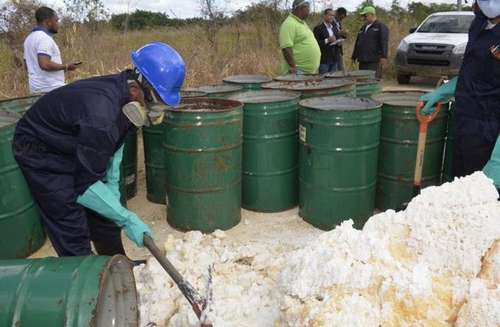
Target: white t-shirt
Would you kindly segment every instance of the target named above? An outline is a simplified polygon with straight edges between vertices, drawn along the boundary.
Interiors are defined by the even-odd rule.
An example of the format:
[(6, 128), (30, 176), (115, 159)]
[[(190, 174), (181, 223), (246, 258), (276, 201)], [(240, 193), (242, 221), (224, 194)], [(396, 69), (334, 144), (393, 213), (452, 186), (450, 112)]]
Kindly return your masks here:
[(26, 62), (28, 73), (30, 94), (45, 93), (62, 86), (65, 85), (64, 70), (48, 72), (41, 69), (38, 62), (38, 55), (45, 55), (49, 57), (51, 61), (60, 64), (62, 64), (61, 54), (59, 48), (51, 36), (44, 30), (40, 28), (35, 28), (28, 36), (25, 40), (24, 45), (24, 58)]

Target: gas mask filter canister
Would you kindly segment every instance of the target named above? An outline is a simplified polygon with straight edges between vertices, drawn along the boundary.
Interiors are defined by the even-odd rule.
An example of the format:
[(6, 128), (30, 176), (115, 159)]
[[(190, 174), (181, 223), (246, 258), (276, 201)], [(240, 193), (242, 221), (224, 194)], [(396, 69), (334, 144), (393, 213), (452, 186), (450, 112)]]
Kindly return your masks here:
[(126, 117), (130, 120), (130, 122), (136, 126), (136, 127), (149, 126), (149, 122), (148, 115), (145, 108), (137, 101), (133, 101), (126, 104), (122, 107), (122, 111)]

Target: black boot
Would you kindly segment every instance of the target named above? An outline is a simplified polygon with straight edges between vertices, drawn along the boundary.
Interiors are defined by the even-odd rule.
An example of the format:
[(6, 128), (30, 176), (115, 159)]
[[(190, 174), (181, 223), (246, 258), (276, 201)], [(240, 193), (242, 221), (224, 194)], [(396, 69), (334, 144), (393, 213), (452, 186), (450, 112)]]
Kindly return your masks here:
[(94, 240), (93, 243), (97, 253), (100, 255), (111, 256), (120, 254), (122, 255), (126, 255), (125, 252), (122, 241), (120, 236), (117, 238), (111, 238), (104, 241), (103, 240), (97, 241)]

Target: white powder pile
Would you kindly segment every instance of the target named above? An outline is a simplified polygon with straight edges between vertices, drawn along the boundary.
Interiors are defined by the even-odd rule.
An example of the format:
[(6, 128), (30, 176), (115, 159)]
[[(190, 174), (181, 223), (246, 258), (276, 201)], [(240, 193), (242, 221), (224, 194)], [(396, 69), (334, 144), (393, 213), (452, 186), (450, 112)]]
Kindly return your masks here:
[[(268, 326), (280, 316), (278, 288), (276, 282), (282, 267), (286, 265), (284, 254), (296, 249), (311, 241), (322, 232), (302, 222), (298, 216), (284, 217), (278, 221), (261, 224), (254, 226), (250, 224), (241, 224), (245, 229), (237, 235), (248, 240), (243, 242), (230, 238), (226, 232), (218, 231), (210, 235), (204, 235), (198, 232), (187, 232), (182, 239), (169, 238), (165, 245), (168, 257), (185, 278), (203, 295), (208, 267), (213, 264), (213, 283), (212, 287), (214, 302), (208, 315), (212, 323), (217, 327), (252, 326)], [(153, 322), (160, 326), (198, 326), (199, 322), (189, 305), (154, 258), (149, 258), (147, 264), (134, 269), (137, 286), (140, 295), (141, 327)]]
[[(231, 238), (229, 233), (217, 232), (209, 236), (194, 232), (186, 234), (183, 239), (169, 238), (165, 245), (168, 257), (197, 289), (204, 291), (207, 267), (213, 264), (213, 301), (209, 315), (215, 327), (238, 326), (435, 326), (500, 326), (500, 245), (494, 241), (500, 239), (500, 206), (497, 193), (491, 182), (481, 172), (441, 186), (427, 188), (402, 212), (389, 211), (371, 217), (362, 231), (354, 229), (350, 220), (330, 232), (320, 232), (307, 228), (272, 228), (262, 231), (263, 236), (251, 242)], [(154, 322), (161, 326), (198, 326), (198, 321), (187, 302), (155, 261), (150, 259), (147, 265), (136, 268), (135, 273), (140, 297), (141, 325)], [(291, 222), (300, 218), (294, 216)]]
[(500, 326), (500, 240), (497, 240), (484, 257), (482, 267), (478, 277), (472, 280), (465, 300), (463, 305), (459, 311), (456, 327), (485, 326)]

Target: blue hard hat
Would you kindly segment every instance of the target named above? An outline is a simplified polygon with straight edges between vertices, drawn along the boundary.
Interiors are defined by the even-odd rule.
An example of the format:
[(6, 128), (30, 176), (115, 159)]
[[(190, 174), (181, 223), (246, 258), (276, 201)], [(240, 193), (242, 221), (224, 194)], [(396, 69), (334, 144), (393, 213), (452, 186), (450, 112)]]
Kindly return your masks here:
[(489, 18), (492, 19), (497, 17), (500, 16), (500, 1), (498, 0), (477, 0), (477, 3), (482, 12)]
[(154, 42), (145, 45), (139, 49), (131, 53), (131, 58), (135, 67), (146, 79), (165, 103), (170, 106), (177, 106), (180, 101), (180, 91), (185, 78), (185, 64), (182, 58), (176, 50), (169, 45), (159, 42)]

